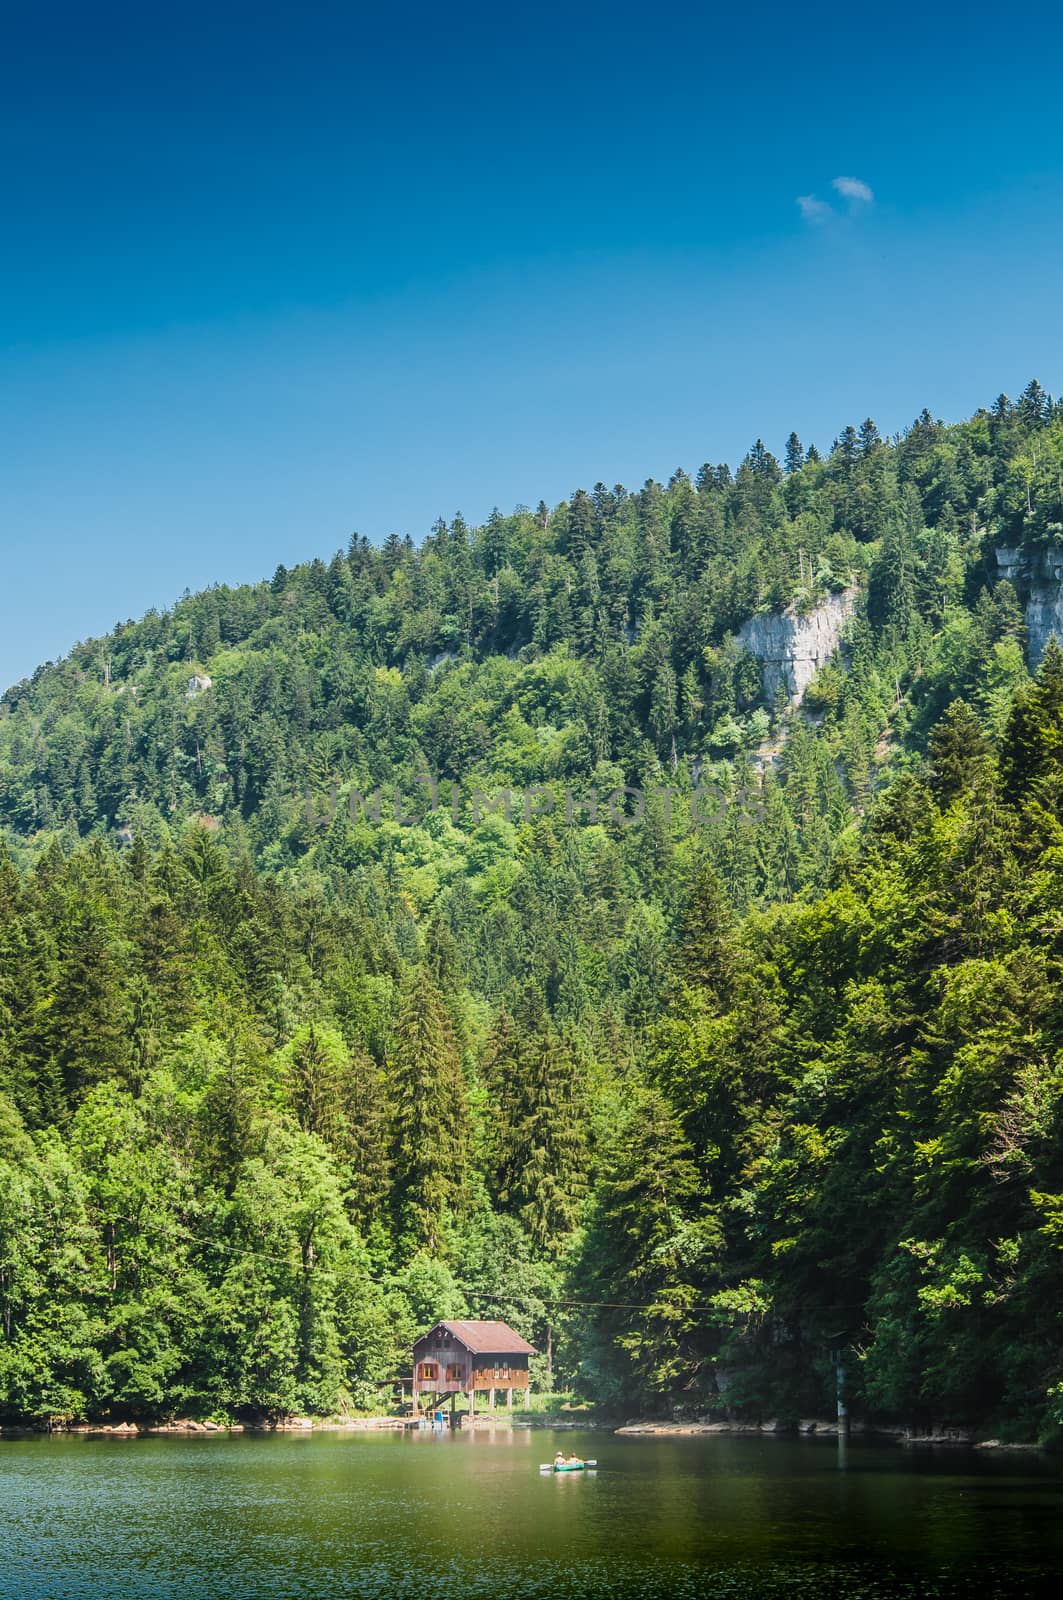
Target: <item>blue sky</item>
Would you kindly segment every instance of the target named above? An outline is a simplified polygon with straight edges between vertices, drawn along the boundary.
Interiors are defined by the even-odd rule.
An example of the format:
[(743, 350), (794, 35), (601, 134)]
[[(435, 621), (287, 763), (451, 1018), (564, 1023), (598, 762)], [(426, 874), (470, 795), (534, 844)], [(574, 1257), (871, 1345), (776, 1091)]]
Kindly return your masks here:
[(779, 451), (790, 428), (826, 447), (844, 424), (872, 414), (884, 432), (901, 428), (924, 406), (953, 419), (1036, 376), (1053, 392), (1062, 389), (1063, 136), (1057, 108), (1063, 20), (1041, 0), (1009, 13), (989, 4), (873, 8), (593, 4), (376, 8), (352, 4), (123, 6), (3, 7), (0, 104), (0, 683), (10, 683), (87, 635), (213, 581), (240, 581), (345, 545), (351, 533), (425, 532), (435, 516), (558, 499), (599, 479), (628, 484), (741, 454), (758, 434)]

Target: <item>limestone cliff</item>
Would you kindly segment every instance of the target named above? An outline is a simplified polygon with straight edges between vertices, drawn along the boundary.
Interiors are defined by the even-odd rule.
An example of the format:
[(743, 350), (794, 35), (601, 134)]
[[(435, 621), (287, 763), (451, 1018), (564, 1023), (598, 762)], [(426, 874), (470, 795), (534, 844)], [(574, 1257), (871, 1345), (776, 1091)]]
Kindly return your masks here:
[(799, 705), (809, 684), (819, 668), (837, 651), (845, 624), (853, 613), (858, 590), (848, 589), (827, 596), (805, 616), (799, 616), (791, 606), (781, 613), (754, 616), (743, 625), (737, 636), (739, 645), (761, 662), (765, 696), (770, 707), (782, 686), (791, 705)]
[(1028, 633), (1028, 658), (1031, 668), (1037, 668), (1052, 634), (1063, 644), (1063, 554), (1052, 551), (1029, 556), (1017, 547), (999, 546), (994, 551), (999, 576), (1011, 582), (1026, 596), (1025, 617)]

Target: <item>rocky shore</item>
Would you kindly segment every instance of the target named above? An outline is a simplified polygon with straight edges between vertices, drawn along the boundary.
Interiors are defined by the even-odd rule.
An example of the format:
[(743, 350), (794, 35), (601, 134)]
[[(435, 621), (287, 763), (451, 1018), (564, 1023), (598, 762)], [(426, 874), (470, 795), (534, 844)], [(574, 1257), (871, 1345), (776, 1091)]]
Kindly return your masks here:
[[(764, 1436), (838, 1437), (839, 1427), (837, 1421), (824, 1419), (803, 1419), (795, 1425), (771, 1419), (759, 1423), (734, 1421), (644, 1421), (629, 1423), (615, 1429), (616, 1434), (631, 1436), (677, 1436), (681, 1435)], [(1035, 1451), (1042, 1447), (1033, 1442), (1013, 1442), (996, 1439), (979, 1439), (973, 1429), (953, 1428), (922, 1430), (905, 1426), (883, 1424), (873, 1426), (855, 1420), (850, 1424), (849, 1436), (875, 1442), (920, 1446), (928, 1445), (966, 1448)]]
[[(728, 1437), (756, 1436), (837, 1438), (840, 1430), (833, 1419), (801, 1419), (796, 1425), (769, 1419), (757, 1423), (728, 1420), (638, 1420), (617, 1426), (600, 1419), (537, 1413), (531, 1416), (476, 1416), (470, 1424), (463, 1413), (462, 1427), (572, 1431), (608, 1431), (627, 1437), (719, 1436)], [(88, 1423), (55, 1425), (51, 1430), (26, 1424), (0, 1426), (0, 1435), (24, 1435), (49, 1431), (89, 1437), (139, 1438), (143, 1436), (247, 1433), (394, 1432), (417, 1428), (417, 1422), (409, 1416), (313, 1418), (295, 1415), (280, 1421), (251, 1424), (184, 1418), (158, 1423)], [(848, 1435), (872, 1443), (951, 1447), (984, 1450), (1035, 1451), (1043, 1448), (1036, 1443), (977, 1437), (973, 1429), (961, 1428), (921, 1429), (887, 1424), (873, 1426), (853, 1420)]]

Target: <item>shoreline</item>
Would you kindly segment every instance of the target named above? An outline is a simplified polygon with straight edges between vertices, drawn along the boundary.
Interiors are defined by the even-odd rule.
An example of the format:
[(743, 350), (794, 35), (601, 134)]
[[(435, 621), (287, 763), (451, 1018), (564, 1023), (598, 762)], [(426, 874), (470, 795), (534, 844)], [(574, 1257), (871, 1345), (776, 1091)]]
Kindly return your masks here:
[[(817, 1419), (802, 1421), (796, 1425), (783, 1425), (773, 1420), (757, 1423), (731, 1421), (695, 1422), (649, 1422), (629, 1423), (611, 1430), (615, 1434), (630, 1437), (716, 1436), (729, 1437), (773, 1437), (793, 1439), (840, 1439), (838, 1423)], [(957, 1427), (923, 1431), (900, 1425), (871, 1425), (857, 1422), (851, 1425), (847, 1438), (869, 1444), (942, 1447), (958, 1449), (1042, 1452), (1047, 1448), (1035, 1441), (1009, 1441), (996, 1438), (980, 1438), (971, 1430)]]
[[(292, 1417), (275, 1423), (253, 1424), (181, 1419), (164, 1423), (82, 1423), (50, 1428), (15, 1423), (0, 1425), (0, 1437), (39, 1437), (52, 1434), (92, 1438), (122, 1438), (250, 1435), (390, 1432), (420, 1432), (420, 1424), (405, 1417), (318, 1418)], [(770, 1419), (760, 1423), (735, 1421), (642, 1421), (620, 1424), (599, 1420), (543, 1415), (515, 1420), (478, 1415), (471, 1426), (462, 1421), (456, 1431), (580, 1431), (608, 1433), (625, 1438), (733, 1437), (839, 1441), (838, 1423), (823, 1419), (804, 1419), (794, 1427)], [(849, 1439), (866, 1445), (949, 1448), (963, 1450), (1045, 1453), (1047, 1447), (1034, 1441), (1016, 1441), (976, 1437), (973, 1430), (957, 1428), (922, 1431), (899, 1425), (870, 1425), (858, 1422), (851, 1424)]]
[[(213, 1420), (182, 1419), (156, 1423), (123, 1423), (84, 1422), (47, 1427), (26, 1423), (0, 1424), (0, 1437), (59, 1435), (130, 1438), (171, 1435), (184, 1436), (196, 1434), (227, 1435), (236, 1433), (258, 1435), (282, 1433), (367, 1432), (416, 1432), (421, 1430), (420, 1422), (407, 1417), (300, 1417), (296, 1416), (272, 1423), (224, 1423)], [(603, 1422), (545, 1415), (541, 1417), (512, 1419), (507, 1416), (492, 1417), (478, 1414), (470, 1423), (467, 1413), (459, 1413), (458, 1432), (527, 1430), (576, 1431), (613, 1431), (611, 1425)], [(444, 1431), (450, 1431), (449, 1418)]]

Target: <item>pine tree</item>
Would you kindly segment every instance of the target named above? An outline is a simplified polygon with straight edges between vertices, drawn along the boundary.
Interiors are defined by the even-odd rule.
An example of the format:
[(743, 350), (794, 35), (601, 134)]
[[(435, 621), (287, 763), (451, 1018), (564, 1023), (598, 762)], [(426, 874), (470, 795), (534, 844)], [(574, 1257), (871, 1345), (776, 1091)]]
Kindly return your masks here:
[(520, 1027), (504, 1002), (496, 1012), (483, 1054), (480, 1076), (483, 1087), (484, 1105), (483, 1133), (484, 1141), (484, 1160), (490, 1188), (496, 1196), (503, 1181), (501, 1174), (506, 1164), (509, 1138), (516, 1117), (520, 1083), (519, 1050)]
[(959, 796), (968, 793), (981, 777), (986, 776), (990, 752), (989, 743), (975, 714), (963, 700), (955, 700), (934, 728), (928, 745), (929, 787), (940, 808), (945, 809)]
[(87, 907), (64, 930), (65, 957), (58, 972), (56, 998), (44, 1021), (45, 1036), (52, 1060), (72, 1101), (76, 1103), (93, 1084), (109, 1079), (130, 1080), (134, 1061), (131, 1043), (131, 1010), (118, 944), (95, 908)]
[(280, 1052), (278, 1060), (285, 1077), (292, 1105), (301, 1128), (318, 1136), (334, 1149), (341, 1149), (345, 1143), (346, 1123), (343, 1089), (347, 1055), (345, 1043), (338, 1030), (312, 1022), (299, 1028), (290, 1043)]
[(567, 547), (572, 559), (578, 562), (592, 547), (595, 539), (596, 517), (595, 503), (584, 489), (577, 489), (568, 508), (567, 521)]
[(0, 841), (0, 1093), (6, 1092), (32, 1126), (45, 1123), (59, 1111), (46, 1080), (42, 1082), (41, 1061), (32, 1059), (27, 1032), (32, 1036), (36, 1004), (51, 1002), (40, 991), (47, 976), (34, 960), (34, 933), (27, 925), (28, 904), (17, 870)]
[(805, 463), (804, 448), (796, 432), (792, 431), (788, 438), (785, 453), (785, 469), (788, 475), (800, 471)]
[(345, 1129), (346, 1186), (345, 1201), (349, 1215), (364, 1238), (369, 1239), (384, 1229), (386, 1209), (392, 1183), (392, 1137), (383, 1074), (366, 1051), (356, 1048), (350, 1051), (342, 1076)]
[(684, 981), (707, 988), (721, 998), (726, 994), (733, 960), (730, 942), (735, 922), (734, 912), (712, 862), (704, 861), (694, 881), (683, 918), (679, 944), (681, 968)]
[(865, 458), (873, 454), (882, 441), (877, 427), (872, 418), (866, 418), (859, 431), (859, 444), (861, 456)]
[(632, 1383), (660, 1394), (686, 1383), (705, 1356), (706, 1317), (696, 1304), (705, 1297), (722, 1241), (717, 1221), (702, 1199), (703, 1187), (691, 1149), (668, 1102), (658, 1091), (648, 1090), (639, 1094), (623, 1119), (596, 1195), (587, 1256), (592, 1275), (580, 1286), (588, 1298), (632, 1303), (632, 1309), (605, 1306), (596, 1313), (589, 1345), (602, 1351), (598, 1358), (609, 1370), (620, 1364), (627, 1389)]
[(1011, 804), (1018, 804), (1040, 783), (1049, 778), (1063, 776), (1063, 651), (1053, 636), (1049, 642), (1035, 682), (1017, 696), (1006, 730), (1000, 756), (1000, 768), (1005, 797)]
[(400, 1226), (415, 1244), (437, 1251), (443, 1246), (446, 1213), (459, 1207), (465, 1192), (470, 1141), (470, 1111), (465, 1081), (453, 1027), (440, 996), (425, 970), (419, 968), (406, 993), (396, 1028), (396, 1041), (389, 1074), (395, 1098), (395, 1171), (397, 1176)]
[(859, 457), (859, 437), (855, 428), (850, 423), (834, 442), (832, 455), (844, 480), (851, 478)]
[(868, 617), (878, 626), (892, 625), (903, 638), (907, 635), (916, 617), (917, 559), (915, 541), (909, 517), (901, 515), (893, 518), (885, 533), (880, 553), (873, 567), (868, 592)]
[(1050, 398), (1037, 380), (1033, 379), (1023, 391), (1017, 405), (1018, 416), (1024, 427), (1032, 431), (1042, 427), (1047, 419), (1050, 408)]
[(519, 1217), (536, 1247), (547, 1252), (558, 1249), (572, 1232), (578, 1219), (579, 1203), (587, 1188), (586, 1106), (577, 1060), (569, 1044), (546, 1019), (536, 1030), (521, 1037), (517, 1046), (516, 1081), (509, 1126), (504, 1132), (499, 1178), (499, 1201)]

